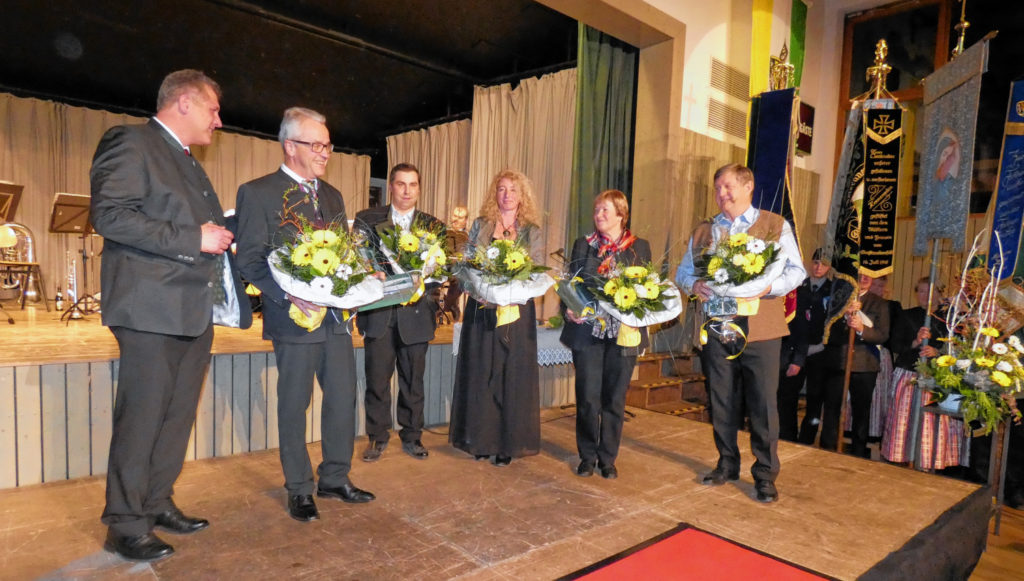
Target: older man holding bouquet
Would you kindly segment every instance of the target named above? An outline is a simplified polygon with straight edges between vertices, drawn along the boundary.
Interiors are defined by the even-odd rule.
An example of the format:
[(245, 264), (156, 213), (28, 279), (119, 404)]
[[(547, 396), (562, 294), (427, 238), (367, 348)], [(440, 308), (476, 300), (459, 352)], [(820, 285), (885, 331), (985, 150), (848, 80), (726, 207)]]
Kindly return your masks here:
[(701, 352), (701, 362), (709, 387), (714, 438), (719, 457), (716, 467), (702, 478), (703, 485), (717, 485), (739, 478), (740, 462), (737, 433), (742, 424), (739, 410), (745, 406), (750, 418), (752, 451), (755, 458), (751, 471), (755, 481), (756, 499), (761, 502), (772, 502), (779, 499), (775, 481), (779, 471), (777, 394), (781, 337), (789, 334), (784, 311), (784, 296), (799, 285), (806, 274), (792, 229), (782, 216), (752, 206), (754, 179), (750, 168), (737, 164), (729, 164), (717, 170), (714, 177), (715, 199), (721, 212), (708, 222), (701, 223), (693, 233), (687, 252), (677, 272), (676, 281), (682, 289), (697, 296), (711, 320), (706, 324), (707, 341)]
[(278, 368), (278, 426), (281, 460), (288, 497), (288, 512), (293, 519), (306, 522), (320, 518), (313, 498), (314, 478), (305, 440), (306, 410), (310, 403), (315, 375), (323, 392), (322, 420), (322, 461), (317, 469), (316, 496), (339, 499), (353, 504), (374, 501), (374, 495), (354, 486), (349, 478), (355, 431), (356, 375), (350, 321), (341, 309), (329, 308), (318, 325), (299, 325), (305, 318), (321, 312), (321, 306), (284, 291), (273, 276), (267, 255), (295, 238), (303, 224), (312, 224), (319, 228), (331, 225), (347, 235), (347, 218), (342, 194), (322, 180), (332, 148), (324, 117), (313, 110), (295, 107), (285, 111), (279, 135), (285, 159), (278, 171), (241, 185), (236, 199), (239, 219), (238, 255), (242, 274), (263, 292), (264, 338), (272, 340)]

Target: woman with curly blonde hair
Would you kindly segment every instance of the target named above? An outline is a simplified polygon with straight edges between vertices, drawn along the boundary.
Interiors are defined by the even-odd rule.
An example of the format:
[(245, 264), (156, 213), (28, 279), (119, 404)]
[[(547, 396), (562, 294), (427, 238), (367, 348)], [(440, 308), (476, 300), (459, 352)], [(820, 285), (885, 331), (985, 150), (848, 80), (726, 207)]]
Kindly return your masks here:
[[(537, 361), (537, 323), (533, 299), (519, 306), (520, 316), (516, 321), (498, 326), (495, 305), (483, 303), (469, 295), (464, 313), (451, 413), (450, 442), (480, 460), (492, 457), (496, 466), (507, 466), (513, 458), (537, 454), (540, 446), (539, 392), (539, 373)], [(473, 255), (477, 246), (489, 246), (493, 240), (513, 240), (527, 250), (535, 264), (543, 264), (545, 256), (532, 185), (527, 177), (518, 171), (504, 169), (492, 181), (479, 216), (472, 225), (464, 255)]]

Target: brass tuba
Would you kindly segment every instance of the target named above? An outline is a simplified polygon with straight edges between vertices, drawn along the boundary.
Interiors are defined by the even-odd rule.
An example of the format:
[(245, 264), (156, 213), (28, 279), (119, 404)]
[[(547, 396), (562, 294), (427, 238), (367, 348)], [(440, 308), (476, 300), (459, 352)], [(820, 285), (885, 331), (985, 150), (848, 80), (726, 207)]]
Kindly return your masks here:
[[(0, 247), (0, 259), (5, 261), (35, 263), (34, 236), (27, 226), (17, 223), (9, 222), (2, 225), (15, 233), (15, 244), (8, 246)], [(39, 302), (45, 298), (38, 295), (38, 285), (34, 274), (26, 275), (7, 275), (0, 278), (0, 288), (5, 290), (17, 288), (22, 288), (26, 301)]]

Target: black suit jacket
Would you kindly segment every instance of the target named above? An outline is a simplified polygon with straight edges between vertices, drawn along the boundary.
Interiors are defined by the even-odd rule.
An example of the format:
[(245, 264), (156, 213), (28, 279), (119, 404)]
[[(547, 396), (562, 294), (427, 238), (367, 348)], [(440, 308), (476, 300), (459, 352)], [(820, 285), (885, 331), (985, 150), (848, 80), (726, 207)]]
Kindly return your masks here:
[[(852, 372), (876, 372), (880, 370), (879, 357), (877, 346), (885, 343), (888, 339), (890, 331), (889, 308), (888, 301), (869, 291), (860, 297), (862, 311), (873, 323), (872, 327), (865, 326), (860, 336), (854, 335), (854, 350), (851, 366)], [(828, 365), (834, 369), (845, 369), (849, 333), (849, 329), (845, 323), (845, 317), (840, 317), (831, 327), (826, 348)]]
[[(359, 312), (357, 323), (360, 333), (367, 337), (376, 338), (383, 336), (392, 323), (392, 317), (399, 331), (402, 342), (407, 345), (428, 342), (434, 338), (436, 326), (436, 312), (438, 308), (438, 298), (435, 291), (437, 284), (429, 284), (423, 296), (414, 304), (403, 306), (395, 306)], [(394, 273), (389, 261), (381, 250), (381, 235), (387, 230), (396, 227), (391, 220), (391, 205), (369, 208), (358, 212), (353, 224), (353, 228), (362, 232), (367, 240), (368, 248), (372, 250), (377, 269), (390, 275)], [(411, 223), (439, 233), (440, 239), (444, 240), (443, 223), (430, 214), (415, 209)]]
[[(285, 297), (285, 293), (273, 279), (267, 261), (269, 253), (295, 237), (298, 229), (292, 223), (282, 225), (282, 215), (285, 202), (284, 193), (297, 183), (281, 169), (273, 173), (243, 184), (239, 187), (236, 203), (238, 219), (238, 261), (242, 274), (262, 292), (264, 325), (262, 334), (265, 339), (305, 343), (324, 342), (328, 333), (348, 333), (348, 328), (339, 309), (330, 309), (321, 326), (311, 332), (295, 324), (288, 315), (291, 304)], [(320, 179), (317, 193), (322, 216), (327, 223), (340, 224), (347, 230), (347, 219), (343, 198), (340, 192)], [(315, 218), (312, 202), (300, 190), (289, 194), (289, 206), (295, 204), (293, 212), (313, 222)]]
[[(575, 273), (585, 281), (591, 281), (599, 276), (597, 270), (602, 260), (597, 255), (597, 250), (587, 243), (586, 237), (580, 237), (574, 242), (568, 272)], [(571, 349), (582, 349), (601, 340), (592, 336), (593, 327), (590, 323), (578, 324), (566, 319), (560, 338), (561, 342)], [(647, 240), (637, 239), (630, 248), (620, 253), (616, 260), (622, 266), (645, 265), (651, 262), (651, 250)], [(623, 355), (636, 355), (649, 345), (647, 328), (642, 328), (641, 333), (641, 344), (634, 348), (623, 348)]]
[[(105, 325), (161, 334), (197, 337), (206, 331), (211, 321), (215, 284), (221, 284), (223, 256), (201, 252), (201, 225), (210, 222), (225, 226), (223, 211), (213, 187), (202, 168), (157, 121), (151, 120), (144, 125), (118, 126), (107, 131), (97, 147), (91, 171), (91, 221), (96, 231), (104, 237), (103, 259), (101, 268), (102, 320)], [(242, 328), (251, 325), (251, 310), (230, 253)]]

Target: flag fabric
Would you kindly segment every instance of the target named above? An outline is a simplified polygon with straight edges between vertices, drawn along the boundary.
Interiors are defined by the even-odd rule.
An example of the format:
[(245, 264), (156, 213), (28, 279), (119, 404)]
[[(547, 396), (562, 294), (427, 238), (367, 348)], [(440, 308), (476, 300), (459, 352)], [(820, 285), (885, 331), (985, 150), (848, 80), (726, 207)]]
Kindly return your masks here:
[(863, 120), (865, 145), (864, 170), (864, 191), (860, 245), (860, 269), (874, 279), (891, 273), (893, 268), (896, 216), (899, 188), (903, 138), (903, 111), (896, 102), (890, 99), (866, 102)]
[(790, 56), (789, 61), (794, 67), (794, 86), (800, 86), (805, 51), (807, 5), (806, 0), (753, 0), (752, 11), (750, 95), (758, 95), (769, 89), (770, 56), (779, 54), (784, 43), (788, 46)]
[(970, 193), (973, 171), (974, 143), (982, 74), (987, 70), (988, 42), (987, 37), (966, 50), (959, 56), (924, 79), (924, 122), (922, 144), (923, 151), (913, 253), (919, 257), (927, 254), (929, 240), (947, 238), (951, 239), (953, 252), (961, 252), (964, 247)]
[[(790, 224), (799, 247), (798, 229), (795, 224), (791, 201), (791, 172), (798, 120), (797, 116), (799, 101), (794, 88), (774, 91), (767, 91), (752, 99), (751, 107), (747, 165), (754, 174), (754, 189), (752, 202), (755, 207), (781, 215)], [(785, 302), (787, 321), (796, 312), (796, 290), (788, 294)]]
[(999, 235), (999, 240), (993, 235), (990, 241), (988, 265), (990, 271), (996, 268), (1000, 253), (1000, 244), (1003, 261), (1001, 272), (992, 272), (999, 281), (1012, 277), (1019, 262), (1019, 256), (1022, 239), (1022, 222), (1024, 222), (1024, 80), (1012, 82), (997, 180), (992, 230)]

